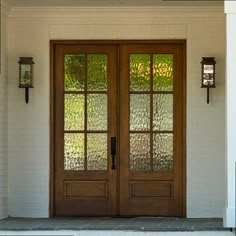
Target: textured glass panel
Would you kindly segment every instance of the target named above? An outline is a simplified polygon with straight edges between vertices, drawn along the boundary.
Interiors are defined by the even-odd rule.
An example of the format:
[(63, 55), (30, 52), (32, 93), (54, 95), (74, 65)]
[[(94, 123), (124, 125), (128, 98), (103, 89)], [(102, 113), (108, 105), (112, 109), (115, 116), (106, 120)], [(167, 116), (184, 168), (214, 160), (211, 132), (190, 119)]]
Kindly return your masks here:
[(79, 91), (84, 90), (85, 70), (85, 55), (83, 54), (77, 54), (79, 55), (73, 54), (66, 54), (64, 58), (64, 73), (65, 87), (65, 91)]
[(144, 94), (131, 94), (130, 97), (130, 130), (149, 130), (150, 128), (150, 95)]
[(142, 134), (139, 133), (135, 134), (130, 134), (130, 170), (137, 171), (137, 170), (142, 171), (140, 170), (145, 171), (150, 170), (151, 166), (150, 157), (150, 135), (148, 134)]
[(154, 54), (153, 57), (153, 90), (156, 91), (172, 91), (173, 89), (173, 55), (171, 54)]
[(173, 95), (171, 94), (154, 94), (153, 97), (153, 129), (156, 130), (163, 130), (172, 131), (173, 129)]
[(107, 89), (107, 55), (103, 54), (88, 54), (88, 90), (91, 91), (106, 91)]
[(87, 169), (90, 170), (107, 170), (107, 134), (101, 134), (95, 133), (97, 134), (88, 134), (87, 137)]
[(153, 137), (153, 169), (156, 171), (171, 171), (173, 168), (173, 134), (155, 134)]
[(64, 169), (67, 170), (84, 170), (84, 134), (64, 134)]
[(64, 101), (64, 129), (67, 130), (84, 130), (84, 95), (72, 94), (65, 94)]
[(130, 90), (133, 91), (149, 91), (150, 89), (150, 55), (148, 54), (131, 54), (130, 57)]
[(107, 130), (107, 95), (105, 94), (88, 94), (87, 101), (87, 107), (88, 117), (87, 126), (88, 130)]

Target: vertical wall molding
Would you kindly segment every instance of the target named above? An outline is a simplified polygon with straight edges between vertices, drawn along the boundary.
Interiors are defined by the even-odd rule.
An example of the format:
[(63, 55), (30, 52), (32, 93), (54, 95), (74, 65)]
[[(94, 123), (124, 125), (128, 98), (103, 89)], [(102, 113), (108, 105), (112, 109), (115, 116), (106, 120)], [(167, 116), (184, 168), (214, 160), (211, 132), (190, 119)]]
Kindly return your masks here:
[(1, 5), (1, 63), (0, 86), (0, 219), (8, 217), (8, 118), (7, 120), (8, 114), (8, 110), (7, 75), (7, 68), (6, 70), (7, 64), (7, 21), (8, 7), (5, 0), (2, 0)]

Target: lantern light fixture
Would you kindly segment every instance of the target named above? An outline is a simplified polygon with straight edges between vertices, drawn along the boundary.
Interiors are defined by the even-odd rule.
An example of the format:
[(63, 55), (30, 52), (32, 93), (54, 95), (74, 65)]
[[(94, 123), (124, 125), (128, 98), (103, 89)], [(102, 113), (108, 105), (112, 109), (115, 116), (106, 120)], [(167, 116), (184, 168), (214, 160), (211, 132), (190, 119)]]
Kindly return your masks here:
[(202, 75), (201, 84), (201, 88), (207, 88), (207, 104), (209, 104), (209, 89), (211, 88), (215, 88), (215, 63), (216, 65), (215, 57), (202, 57), (202, 62), (201, 60), (202, 68)]
[(19, 65), (19, 88), (25, 88), (25, 101), (28, 105), (29, 99), (29, 88), (33, 88), (33, 68), (34, 62), (32, 57), (20, 57), (20, 60), (18, 61)]

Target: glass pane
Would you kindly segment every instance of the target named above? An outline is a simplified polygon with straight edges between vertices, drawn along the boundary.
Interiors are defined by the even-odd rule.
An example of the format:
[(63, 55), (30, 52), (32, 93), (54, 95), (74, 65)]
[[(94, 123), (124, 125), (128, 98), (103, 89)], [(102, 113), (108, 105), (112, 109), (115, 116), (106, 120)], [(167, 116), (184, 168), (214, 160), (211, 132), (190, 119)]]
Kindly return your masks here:
[(107, 89), (107, 55), (103, 54), (88, 54), (88, 76), (87, 74), (88, 80), (88, 90), (91, 91), (106, 91)]
[(214, 65), (204, 65), (203, 76), (204, 76), (203, 81), (203, 85), (214, 85)]
[(172, 131), (173, 129), (173, 95), (171, 94), (154, 94), (153, 97), (153, 129), (156, 130), (161, 130)]
[(32, 83), (32, 78), (31, 65), (29, 64), (20, 64), (20, 85), (27, 86), (27, 87), (31, 85)]
[(105, 94), (88, 94), (87, 101), (87, 105), (88, 119), (87, 126), (88, 130), (107, 130), (107, 95)]
[(95, 133), (97, 134), (88, 134), (87, 137), (87, 169), (90, 170), (107, 170), (107, 134), (99, 134)]
[(153, 57), (153, 90), (156, 91), (173, 91), (173, 55), (171, 54), (154, 54)]
[(130, 97), (130, 130), (149, 130), (150, 128), (150, 95), (144, 94), (131, 94)]
[(150, 135), (148, 134), (130, 134), (130, 170), (137, 171), (137, 170), (142, 171), (140, 170), (145, 171), (150, 170), (151, 166), (150, 157)]
[(64, 101), (64, 129), (67, 130), (84, 130), (84, 95), (69, 94), (65, 94)]
[(65, 87), (65, 91), (79, 91), (84, 90), (85, 70), (85, 55), (81, 54), (76, 55), (74, 54), (66, 54), (64, 58), (64, 73)]
[(130, 57), (130, 90), (133, 91), (149, 91), (150, 89), (150, 55), (148, 54), (131, 54)]
[(153, 137), (153, 169), (156, 171), (171, 171), (173, 168), (173, 134), (155, 134)]
[(84, 134), (64, 134), (64, 169), (67, 170), (84, 170)]

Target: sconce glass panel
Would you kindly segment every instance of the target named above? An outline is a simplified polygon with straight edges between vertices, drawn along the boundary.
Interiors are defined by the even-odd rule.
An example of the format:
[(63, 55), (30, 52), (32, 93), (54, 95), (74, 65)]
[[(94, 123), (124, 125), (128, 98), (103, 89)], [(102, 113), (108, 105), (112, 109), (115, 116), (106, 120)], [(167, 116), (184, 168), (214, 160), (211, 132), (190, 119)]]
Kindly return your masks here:
[(27, 87), (31, 85), (31, 65), (29, 64), (22, 64), (20, 68), (21, 68), (20, 71), (21, 71), (20, 74), (20, 85), (24, 86), (28, 86)]
[(202, 66), (202, 76), (201, 87), (204, 88), (214, 88), (215, 86), (215, 63), (216, 65), (215, 58), (213, 57), (203, 57), (201, 62)]
[(33, 63), (34, 65), (33, 58), (31, 57), (20, 57), (20, 60), (18, 61), (19, 65), (19, 87), (22, 88), (33, 88)]
[(214, 66), (212, 65), (204, 65), (203, 80), (203, 84), (206, 85), (214, 85)]

